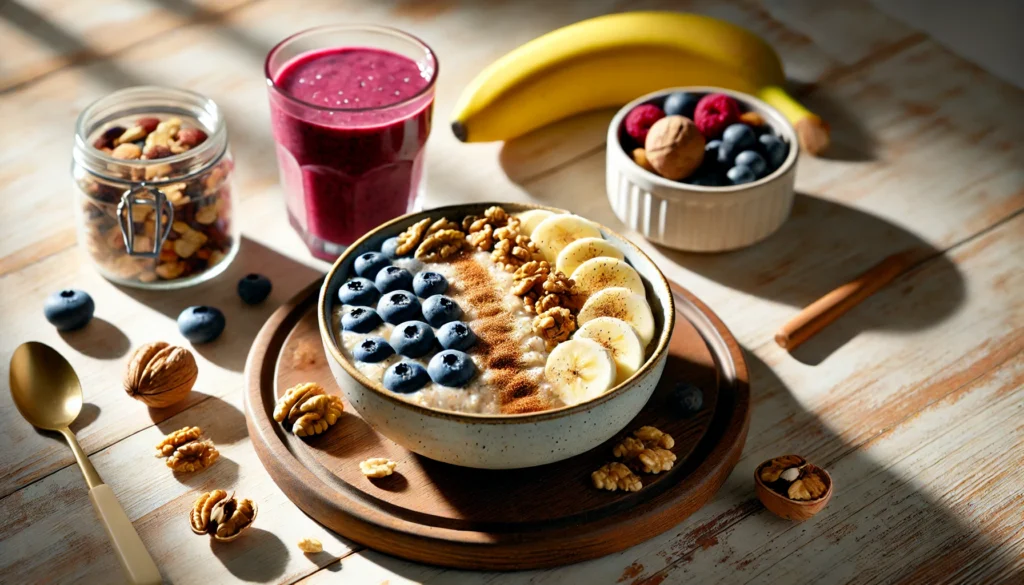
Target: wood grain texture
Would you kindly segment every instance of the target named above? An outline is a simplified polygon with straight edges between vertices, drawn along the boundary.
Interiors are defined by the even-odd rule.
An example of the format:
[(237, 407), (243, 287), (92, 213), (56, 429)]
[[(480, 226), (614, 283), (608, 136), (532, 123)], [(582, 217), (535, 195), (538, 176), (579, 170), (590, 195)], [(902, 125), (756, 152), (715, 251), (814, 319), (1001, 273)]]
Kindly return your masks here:
[[(188, 2), (13, 0), (0, 5), (1, 93), (0, 181), (0, 376), (16, 344), (34, 338), (60, 348), (82, 375), (87, 403), (78, 432), (171, 582), (310, 582), (557, 583), (636, 583), (800, 581), (1019, 582), (1024, 549), (1020, 527), (1020, 355), (1024, 347), (1020, 269), (1024, 183), (1020, 163), (1024, 95), (859, 2), (649, 1), (629, 3), (628, 9), (665, 7), (713, 13), (754, 29), (778, 48), (790, 76), (805, 84), (803, 98), (832, 123), (836, 148), (829, 159), (801, 159), (794, 215), (779, 233), (753, 249), (717, 256), (678, 255), (641, 244), (667, 274), (710, 303), (751, 353), (754, 415), (745, 455), (714, 501), (676, 528), (632, 549), (558, 570), (505, 574), (449, 571), (383, 556), (334, 536), (292, 507), (263, 470), (245, 436), (239, 440), (242, 362), (262, 319), (321, 270), (284, 222), (260, 72), (264, 52), (281, 37), (310, 25), (347, 20), (386, 22), (420, 35), (436, 48), (443, 64), (436, 111), (439, 126), (428, 147), (428, 205), (467, 200), (502, 199), (553, 203), (614, 224), (604, 201), (601, 112), (508, 144), (459, 145), (441, 125), (463, 85), (496, 56), (549, 29), (625, 5), (613, 2), (306, 2), (300, 12), (283, 0)], [(179, 412), (151, 413), (120, 393), (122, 356), (133, 345), (157, 338), (176, 339), (173, 316), (197, 298), (187, 293), (140, 297), (100, 280), (70, 243), (72, 209), (67, 171), (74, 119), (85, 105), (115, 88), (142, 83), (177, 85), (209, 94), (227, 110), (239, 172), (240, 222), (247, 237), (236, 268), (197, 294), (228, 312), (229, 335), (200, 356), (199, 393)], [(0, 580), (109, 583), (118, 566), (93, 518), (81, 478), (61, 444), (31, 431), (16, 415), (5, 392), (0, 394), (0, 513)], [(770, 343), (772, 332), (803, 305), (904, 247), (917, 247), (925, 261), (789, 357)], [(822, 514), (798, 528), (770, 518), (753, 499), (749, 475), (760, 460), (794, 450), (829, 468), (841, 489)], [(235, 485), (262, 504), (256, 531), (244, 548), (215, 547), (189, 533), (181, 515), (199, 489)], [(230, 454), (204, 477), (174, 479), (146, 453), (162, 432), (197, 422), (214, 427)], [(43, 321), (39, 307), (45, 294), (67, 285), (87, 289), (97, 300), (99, 318), (87, 330), (61, 338)], [(273, 274), (275, 291), (265, 307), (249, 309), (232, 304), (233, 279), (252, 268)], [(306, 559), (293, 546), (299, 536), (317, 536), (327, 552)]]
[[(322, 351), (315, 310), (321, 283), (315, 282), (273, 314), (254, 342), (247, 369), (246, 392), (247, 421), (256, 452), (275, 481), (305, 511), (346, 536), (374, 548), (419, 561), (466, 568), (521, 569), (561, 565), (621, 550), (670, 528), (704, 504), (720, 486), (741, 452), (749, 419), (749, 393), (742, 351), (720, 321), (685, 290), (675, 287), (681, 307), (662, 381), (647, 406), (622, 434), (645, 425), (653, 425), (675, 437), (676, 466), (666, 473), (645, 477), (641, 492), (611, 494), (591, 488), (589, 474), (611, 459), (611, 450), (621, 435), (584, 454), (553, 464), (529, 469), (500, 471), (476, 470), (434, 462), (403, 449), (372, 430), (351, 407), (327, 434), (303, 440), (286, 433), (272, 418), (277, 398), (295, 384), (315, 381), (340, 395)], [(681, 419), (671, 413), (670, 396), (675, 385), (684, 379), (704, 390), (704, 409), (697, 416)], [(399, 464), (395, 476), (371, 483), (359, 472), (358, 463), (371, 457), (385, 457)], [(688, 322), (683, 303), (693, 306), (710, 322), (707, 326)], [(718, 354), (714, 347), (720, 337), (728, 349)], [(735, 382), (723, 372), (735, 370)]]

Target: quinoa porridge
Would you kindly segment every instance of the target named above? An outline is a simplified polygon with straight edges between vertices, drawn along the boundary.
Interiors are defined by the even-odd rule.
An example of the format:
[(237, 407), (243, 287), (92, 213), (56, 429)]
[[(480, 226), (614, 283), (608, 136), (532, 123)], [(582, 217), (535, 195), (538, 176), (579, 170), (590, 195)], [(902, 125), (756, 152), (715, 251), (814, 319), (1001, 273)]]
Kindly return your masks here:
[(600, 395), (632, 375), (646, 360), (654, 326), (642, 279), (591, 223), (577, 216), (536, 210), (510, 216), (497, 207), (488, 209), (483, 217), (427, 219), (384, 243), (380, 252), (363, 253), (354, 260), (352, 277), (342, 285), (332, 321), (344, 355), (360, 373), (402, 399), (431, 408), (465, 413), (506, 414), (536, 412), (578, 403)]

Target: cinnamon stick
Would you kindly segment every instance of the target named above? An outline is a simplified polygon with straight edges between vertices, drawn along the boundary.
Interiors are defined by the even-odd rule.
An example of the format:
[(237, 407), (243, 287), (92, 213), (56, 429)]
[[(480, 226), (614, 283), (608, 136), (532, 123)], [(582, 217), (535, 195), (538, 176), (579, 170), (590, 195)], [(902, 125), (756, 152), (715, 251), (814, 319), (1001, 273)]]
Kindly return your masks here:
[(888, 257), (855, 279), (831, 291), (802, 310), (776, 333), (775, 340), (780, 347), (791, 350), (803, 343), (868, 297), (886, 285), (913, 265), (913, 251), (907, 250)]

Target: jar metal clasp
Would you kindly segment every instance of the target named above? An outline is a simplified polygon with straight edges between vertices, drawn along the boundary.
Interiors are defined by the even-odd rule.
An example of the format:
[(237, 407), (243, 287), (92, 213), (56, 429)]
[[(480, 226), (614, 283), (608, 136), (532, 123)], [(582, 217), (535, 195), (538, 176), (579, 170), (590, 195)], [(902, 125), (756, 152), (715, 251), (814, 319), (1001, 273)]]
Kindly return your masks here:
[[(174, 209), (163, 191), (141, 182), (139, 185), (124, 192), (117, 208), (118, 219), (127, 253), (132, 256), (147, 258), (157, 258), (160, 254), (164, 243), (170, 235), (174, 218)], [(155, 225), (152, 250), (135, 250), (136, 237), (135, 226), (137, 214), (143, 213), (143, 223), (148, 220), (149, 214), (138, 211), (150, 207), (153, 211), (152, 215)]]

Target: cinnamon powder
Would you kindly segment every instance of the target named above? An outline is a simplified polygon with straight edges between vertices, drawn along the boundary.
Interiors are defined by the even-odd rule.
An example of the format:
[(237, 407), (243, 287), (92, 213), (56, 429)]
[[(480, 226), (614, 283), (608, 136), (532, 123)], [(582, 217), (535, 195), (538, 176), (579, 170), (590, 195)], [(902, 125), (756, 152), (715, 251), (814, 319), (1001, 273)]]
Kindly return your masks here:
[(475, 308), (479, 318), (474, 330), (479, 339), (472, 352), (481, 356), (486, 367), (493, 376), (493, 383), (498, 390), (499, 403), (502, 414), (514, 414), (534, 412), (546, 409), (547, 405), (538, 395), (539, 388), (533, 377), (525, 373), (521, 363), (521, 354), (517, 339), (513, 335), (513, 316), (504, 308), (501, 295), (495, 290), (496, 284), (487, 269), (474, 260), (471, 255), (464, 255), (452, 263), (464, 284), (465, 297)]

